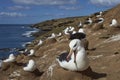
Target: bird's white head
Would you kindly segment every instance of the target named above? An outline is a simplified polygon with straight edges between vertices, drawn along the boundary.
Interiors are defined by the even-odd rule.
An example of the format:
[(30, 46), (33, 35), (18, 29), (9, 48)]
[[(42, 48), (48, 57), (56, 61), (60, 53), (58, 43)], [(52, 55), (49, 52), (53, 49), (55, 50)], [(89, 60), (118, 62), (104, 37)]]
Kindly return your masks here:
[(72, 40), (69, 44), (70, 49), (73, 51), (77, 50), (80, 45), (81, 47), (81, 41), (79, 39), (76, 39)]
[(14, 54), (10, 54), (9, 57), (9, 58), (13, 58), (14, 56)]

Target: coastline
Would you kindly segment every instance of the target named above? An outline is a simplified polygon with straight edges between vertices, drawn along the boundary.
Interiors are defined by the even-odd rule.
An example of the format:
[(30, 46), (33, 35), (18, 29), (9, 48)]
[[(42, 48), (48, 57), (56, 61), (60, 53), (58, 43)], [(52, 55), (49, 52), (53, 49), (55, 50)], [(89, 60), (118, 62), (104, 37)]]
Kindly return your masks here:
[[(110, 15), (108, 10), (108, 12), (105, 12), (103, 16), (106, 20), (105, 22), (101, 24), (93, 23), (92, 25), (88, 25), (85, 27), (84, 28), (87, 36), (87, 40), (90, 42), (89, 46), (89, 50), (86, 50), (87, 53), (90, 60), (90, 65), (93, 71), (96, 72), (93, 76), (91, 72), (92, 77), (90, 76), (83, 75), (79, 72), (77, 72), (65, 70), (59, 66), (57, 62), (56, 61), (56, 57), (60, 54), (65, 51), (69, 51), (69, 46), (68, 46), (70, 41), (69, 38), (69, 36), (63, 35), (59, 37), (51, 38), (53, 39), (48, 39), (48, 35), (49, 36), (53, 33), (58, 34), (59, 32), (63, 33), (63, 31), (66, 27), (70, 26), (74, 26), (76, 31), (77, 29), (78, 31), (78, 25), (80, 21), (83, 22), (85, 22), (88, 17), (91, 17), (94, 21), (96, 18), (94, 14), (84, 17), (78, 17), (66, 18), (51, 20), (46, 21), (36, 24), (31, 27), (34, 27), (40, 29), (47, 32), (40, 35), (41, 34), (37, 33), (34, 35), (32, 36), (35, 36), (35, 39), (28, 45), (24, 48), (27, 49), (29, 52), (32, 48), (35, 52), (34, 56), (27, 56), (27, 54), (21, 54), (17, 55), (15, 63), (5, 63), (3, 67), (1, 68), (0, 72), (1, 80), (13, 79), (14, 80), (71, 80), (69, 79), (74, 80), (78, 79), (85, 80), (92, 80), (95, 76), (97, 79), (95, 80), (104, 80), (102, 79), (109, 80), (115, 80), (119, 79), (119, 70), (120, 72), (119, 65), (120, 61), (119, 59), (120, 57), (119, 40), (118, 38), (115, 42), (114, 39), (115, 38), (116, 40), (116, 37), (110, 37), (120, 35), (119, 28), (113, 28), (109, 27), (110, 20), (108, 20), (108, 16)], [(23, 70), (23, 67), (27, 64), (30, 59), (31, 59), (35, 60), (38, 71), (39, 72), (27, 72)], [(40, 40), (44, 41), (42, 45), (38, 45), (38, 44)], [(116, 15), (120, 23), (120, 16), (118, 15)], [(107, 76), (100, 75), (104, 73)], [(112, 21), (112, 19), (114, 17), (110, 17)], [(19, 76), (17, 75), (15, 74), (19, 74)], [(108, 41), (110, 40), (111, 42)]]
[[(1, 27), (4, 27), (0, 30), (3, 30), (3, 32), (1, 32), (1, 37), (3, 41), (4, 39), (3, 43), (0, 43), (5, 46), (2, 47), (1, 45), (0, 50), (1, 55), (0, 53), (0, 59), (4, 59), (7, 58), (10, 53), (15, 53), (13, 54), (17, 55), (19, 54), (19, 50), (23, 49), (23, 47), (24, 49), (26, 45), (30, 43), (30, 42), (27, 41), (31, 41), (35, 39), (35, 37), (36, 36), (32, 35), (38, 32), (40, 33), (40, 31), (38, 29), (34, 28), (31, 27), (29, 23), (29, 25), (27, 24), (0, 24)], [(5, 29), (8, 27), (10, 27), (10, 31), (11, 31), (13, 32), (10, 32)], [(7, 39), (7, 35), (9, 35), (8, 38), (10, 39), (7, 40), (5, 39)], [(8, 41), (10, 41), (8, 43), (4, 43), (4, 42)], [(17, 31), (12, 31), (13, 30), (20, 30), (16, 32)], [(5, 32), (8, 33), (10, 34), (5, 34)], [(6, 35), (4, 36), (2, 38), (2, 35)], [(15, 43), (13, 42), (16, 41)], [(14, 28), (16, 29), (13, 29)], [(18, 40), (19, 39), (21, 40)]]

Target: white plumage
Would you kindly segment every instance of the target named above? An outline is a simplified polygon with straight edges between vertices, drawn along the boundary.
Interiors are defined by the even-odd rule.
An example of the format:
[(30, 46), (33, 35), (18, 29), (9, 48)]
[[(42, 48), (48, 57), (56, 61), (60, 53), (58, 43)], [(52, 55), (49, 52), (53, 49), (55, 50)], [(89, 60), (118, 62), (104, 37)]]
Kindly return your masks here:
[(42, 45), (43, 42), (40, 38), (38, 45)]
[(35, 52), (34, 49), (31, 49), (29, 52), (31, 53), (27, 55), (29, 56), (33, 56)]
[(75, 28), (70, 26), (69, 28), (69, 32), (72, 32)]
[(99, 14), (96, 15), (96, 17), (101, 17), (103, 12), (101, 11), (100, 10)]
[(112, 19), (112, 21), (110, 25), (111, 26), (117, 26), (118, 24), (117, 25), (117, 20), (116, 19)]
[(29, 50), (26, 48), (25, 51), (26, 52)]
[[(59, 58), (58, 56), (57, 60), (60, 66), (66, 69), (73, 71), (81, 71), (86, 70), (89, 66), (89, 61), (86, 53), (82, 42), (78, 39), (75, 39), (71, 41), (69, 45), (70, 49), (70, 51), (69, 56), (71, 53), (70, 60), (68, 61), (65, 59), (61, 59), (62, 57), (65, 58), (65, 56), (63, 57), (64, 56), (60, 56), (63, 54), (59, 55)], [(75, 57), (76, 55), (76, 59)]]
[(81, 28), (77, 31), (80, 33), (85, 33), (83, 28)]
[(66, 35), (70, 35), (72, 32), (73, 34), (73, 32), (75, 28), (71, 26), (67, 27), (64, 31), (65, 36)]
[(71, 33), (74, 34), (78, 32), (74, 31)]
[(16, 58), (14, 55), (15, 54), (10, 54), (8, 58), (2, 61), (6, 63), (7, 62), (14, 62)]
[(58, 37), (62, 36), (62, 33), (60, 33), (56, 36)]
[(34, 60), (31, 59), (31, 61), (30, 59), (26, 67), (23, 68), (24, 71), (32, 72), (33, 71), (36, 69), (36, 65)]
[(69, 28), (67, 27), (64, 31), (65, 36), (66, 35), (69, 35)]
[(55, 33), (52, 33), (50, 37), (48, 37), (48, 39), (55, 38), (56, 37)]
[(104, 18), (98, 18), (98, 23), (103, 23), (104, 22)]
[(89, 19), (85, 22), (90, 25), (91, 25), (93, 21), (92, 20), (91, 18), (87, 18)]
[(78, 27), (82, 27), (82, 23), (81, 20), (78, 26)]

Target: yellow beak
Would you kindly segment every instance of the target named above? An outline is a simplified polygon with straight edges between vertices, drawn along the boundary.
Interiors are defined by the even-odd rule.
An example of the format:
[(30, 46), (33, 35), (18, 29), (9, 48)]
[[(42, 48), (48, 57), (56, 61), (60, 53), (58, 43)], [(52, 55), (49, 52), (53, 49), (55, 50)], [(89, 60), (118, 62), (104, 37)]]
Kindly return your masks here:
[(75, 51), (72, 50), (74, 49), (70, 49), (69, 53), (67, 57), (68, 60), (74, 52), (74, 62), (76, 62), (76, 55)]

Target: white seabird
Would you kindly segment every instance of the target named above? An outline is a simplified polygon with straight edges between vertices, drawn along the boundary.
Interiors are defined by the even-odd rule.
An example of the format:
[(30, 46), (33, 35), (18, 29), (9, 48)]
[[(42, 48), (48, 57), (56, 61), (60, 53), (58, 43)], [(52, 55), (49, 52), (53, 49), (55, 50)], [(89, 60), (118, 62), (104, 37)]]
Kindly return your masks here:
[(69, 32), (72, 32), (75, 28), (70, 26), (69, 28)]
[(29, 56), (33, 56), (35, 52), (34, 49), (32, 49), (28, 52), (31, 52), (27, 55)]
[(81, 28), (77, 31), (80, 33), (85, 33), (83, 28)]
[(42, 45), (43, 42), (40, 38), (38, 45)]
[(26, 48), (25, 51), (26, 52), (29, 50)]
[(101, 17), (103, 12), (101, 11), (98, 13), (96, 13), (96, 17)]
[(82, 27), (82, 23), (81, 20), (78, 26), (78, 27)]
[(90, 19), (89, 17), (85, 23), (86, 24), (91, 25), (93, 21), (92, 21), (91, 17)]
[(112, 19), (112, 21), (110, 25), (111, 27), (114, 26), (116, 27), (118, 24), (116, 19)]
[(62, 35), (61, 31), (57, 36), (58, 37), (62, 36)]
[(48, 39), (55, 38), (56, 37), (55, 33), (52, 33), (50, 37), (48, 37)]
[(68, 32), (68, 28), (69, 27), (65, 28), (63, 32), (64, 32), (64, 34), (68, 35), (69, 33)]
[(26, 71), (31, 72), (35, 70), (36, 69), (36, 65), (34, 60), (31, 59), (31, 61), (30, 59), (26, 67), (23, 67), (23, 70)]
[(71, 33), (74, 34), (78, 32), (74, 31)]
[(82, 42), (80, 41), (82, 40), (76, 39), (75, 39), (71, 41), (69, 45), (70, 49), (70, 50), (69, 54), (65, 53), (64, 53), (58, 56), (60, 57), (57, 57), (57, 60), (60, 66), (63, 68), (73, 71), (82, 71), (86, 70), (89, 66), (89, 61), (86, 53)]
[(71, 26), (67, 27), (64, 31), (65, 36), (66, 35), (70, 35), (72, 32), (73, 34), (73, 32), (75, 28)]
[(69, 28), (67, 27), (64, 31), (65, 36), (66, 35), (69, 35)]
[(95, 22), (99, 23), (103, 23), (104, 22), (104, 18), (97, 18), (99, 19)]
[(10, 54), (8, 58), (2, 61), (6, 63), (9, 62), (15, 62), (16, 56), (15, 58), (14, 54)]

